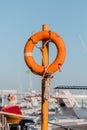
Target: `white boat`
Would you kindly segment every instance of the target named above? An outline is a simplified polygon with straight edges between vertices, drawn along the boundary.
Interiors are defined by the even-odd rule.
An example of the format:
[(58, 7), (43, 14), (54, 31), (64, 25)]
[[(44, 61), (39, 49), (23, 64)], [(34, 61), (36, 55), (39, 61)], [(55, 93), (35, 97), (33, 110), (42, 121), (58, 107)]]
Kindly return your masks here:
[(72, 110), (74, 115), (78, 116), (77, 117), (77, 118), (82, 119), (87, 119), (87, 108), (82, 106), (84, 105), (83, 104), (79, 104), (76, 99), (77, 98), (82, 99), (83, 102), (83, 98), (86, 99), (87, 99), (87, 96), (81, 95), (77, 95), (77, 96), (73, 94), (69, 93), (71, 92), (67, 90), (65, 90), (64, 89), (63, 94), (59, 95), (60, 96), (56, 99), (60, 102), (57, 103), (60, 104), (60, 107), (63, 114), (66, 113), (67, 115), (67, 109), (69, 113), (69, 107), (71, 111)]

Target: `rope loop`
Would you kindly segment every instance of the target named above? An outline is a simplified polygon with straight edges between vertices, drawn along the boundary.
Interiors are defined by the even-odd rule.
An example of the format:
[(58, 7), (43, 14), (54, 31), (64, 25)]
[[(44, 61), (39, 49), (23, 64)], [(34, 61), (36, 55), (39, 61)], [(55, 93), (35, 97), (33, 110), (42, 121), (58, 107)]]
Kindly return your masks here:
[(41, 52), (42, 50), (47, 44), (48, 43), (51, 41), (50, 39), (46, 41), (42, 47), (37, 47), (39, 46), (35, 45), (36, 48), (40, 49)]

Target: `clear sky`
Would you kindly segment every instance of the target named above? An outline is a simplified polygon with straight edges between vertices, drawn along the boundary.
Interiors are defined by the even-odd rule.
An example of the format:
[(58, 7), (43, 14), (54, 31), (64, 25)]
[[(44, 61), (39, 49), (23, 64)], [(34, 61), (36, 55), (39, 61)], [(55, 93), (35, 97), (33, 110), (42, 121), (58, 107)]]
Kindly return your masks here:
[[(63, 39), (66, 45), (67, 53), (66, 59), (62, 67), (62, 72), (58, 72), (54, 73), (54, 77), (51, 82), (52, 87), (55, 87), (59, 85), (87, 85), (87, 0), (33, 0), (0, 0), (0, 89), (9, 89), (28, 90), (30, 86), (38, 92), (41, 88), (41, 77), (34, 74), (30, 72), (30, 75), (26, 74), (26, 72), (28, 68), (25, 63), (24, 58), (24, 47), (29, 37), (31, 36), (32, 32), (36, 33), (37, 32), (41, 30), (42, 30), (42, 25), (45, 24), (49, 24), (50, 30), (55, 32), (59, 34)], [(53, 51), (51, 56), (55, 56), (55, 50), (51, 50)], [(38, 59), (39, 55), (38, 52), (35, 56), (38, 61)]]

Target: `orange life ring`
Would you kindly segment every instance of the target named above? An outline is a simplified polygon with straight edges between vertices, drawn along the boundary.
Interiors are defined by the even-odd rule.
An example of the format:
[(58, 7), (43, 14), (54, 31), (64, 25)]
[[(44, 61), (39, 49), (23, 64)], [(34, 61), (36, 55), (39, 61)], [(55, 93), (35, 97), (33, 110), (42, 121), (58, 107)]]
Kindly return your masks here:
[(40, 66), (42, 65), (37, 64), (33, 57), (32, 53), (35, 46), (38, 42), (44, 40), (49, 40), (50, 38), (51, 42), (52, 42), (56, 45), (57, 51), (57, 55), (55, 59), (52, 63), (48, 65), (47, 69), (47, 73), (51, 73), (51, 74), (57, 71), (62, 65), (65, 59), (66, 55), (66, 48), (64, 42), (60, 36), (54, 32), (48, 31), (42, 31), (38, 32), (31, 36), (28, 40), (25, 46), (24, 51), (24, 58), (27, 65), (31, 70), (33, 72), (37, 74), (42, 76), (44, 72), (45, 68), (45, 66)]

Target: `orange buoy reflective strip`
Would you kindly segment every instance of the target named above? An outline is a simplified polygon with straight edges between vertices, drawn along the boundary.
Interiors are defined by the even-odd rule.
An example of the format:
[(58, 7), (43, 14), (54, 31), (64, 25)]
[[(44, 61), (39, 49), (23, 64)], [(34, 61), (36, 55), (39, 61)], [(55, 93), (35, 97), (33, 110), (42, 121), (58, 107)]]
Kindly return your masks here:
[(54, 32), (48, 31), (41, 31), (39, 32), (38, 32), (31, 36), (27, 42), (24, 49), (24, 58), (27, 65), (31, 70), (33, 72), (37, 74), (42, 76), (45, 70), (45, 66), (44, 66), (37, 64), (33, 57), (33, 50), (35, 46), (39, 41), (47, 40), (51, 39), (49, 40), (56, 45), (57, 51), (57, 55), (55, 59), (52, 63), (48, 65), (46, 72), (48, 73), (52, 73), (51, 74), (57, 71), (58, 70), (59, 70), (63, 63), (65, 59), (66, 55), (66, 48), (64, 42), (60, 36)]

